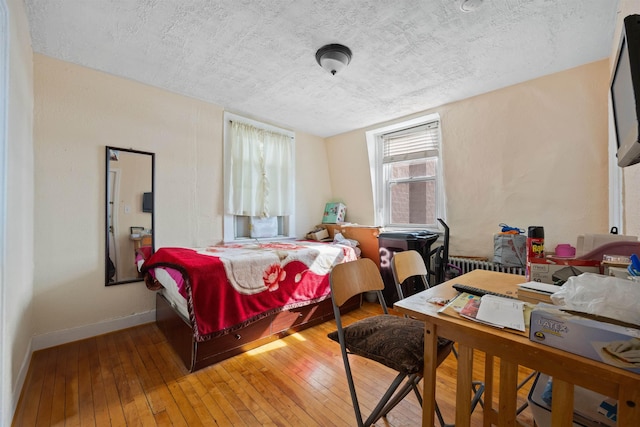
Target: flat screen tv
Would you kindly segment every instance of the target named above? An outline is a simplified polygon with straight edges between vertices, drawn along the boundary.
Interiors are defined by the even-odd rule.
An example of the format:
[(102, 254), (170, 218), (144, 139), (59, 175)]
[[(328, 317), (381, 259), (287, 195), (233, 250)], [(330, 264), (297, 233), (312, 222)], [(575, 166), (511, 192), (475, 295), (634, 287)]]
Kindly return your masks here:
[(143, 193), (142, 211), (150, 213), (153, 212), (153, 193), (151, 192), (150, 192)]
[(617, 142), (617, 162), (620, 167), (626, 167), (640, 162), (640, 125), (639, 121), (640, 115), (640, 15), (628, 15), (624, 20), (621, 38), (610, 87), (610, 91), (612, 102), (614, 123)]

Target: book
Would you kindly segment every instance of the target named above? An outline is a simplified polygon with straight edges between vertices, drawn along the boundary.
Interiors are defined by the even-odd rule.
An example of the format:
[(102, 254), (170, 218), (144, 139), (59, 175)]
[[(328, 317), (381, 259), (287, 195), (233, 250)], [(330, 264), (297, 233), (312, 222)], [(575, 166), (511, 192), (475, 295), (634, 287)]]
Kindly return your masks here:
[(522, 283), (518, 285), (519, 290), (524, 289), (533, 290), (541, 293), (545, 293), (550, 295), (560, 290), (560, 286), (556, 285), (538, 282), (532, 281)]
[(542, 302), (550, 304), (553, 304), (550, 294), (530, 289), (520, 288), (518, 291), (517, 297), (519, 300), (535, 304)]
[(559, 290), (560, 286), (530, 281), (530, 282), (523, 283), (518, 285), (518, 299), (535, 304), (542, 302), (552, 304), (551, 295)]
[[(491, 295), (486, 295), (482, 297), (462, 292), (437, 312), (455, 317), (467, 319), (494, 327), (501, 328), (523, 335), (526, 335), (526, 329), (529, 325), (529, 321), (530, 315), (533, 305), (516, 299), (499, 297)], [(485, 302), (484, 309), (482, 303)]]
[(470, 298), (465, 305), (460, 311), (460, 315), (464, 316), (469, 318), (476, 319), (477, 315), (480, 305), (480, 299), (474, 298)]
[(455, 316), (459, 316), (461, 311), (470, 300), (475, 300), (480, 301), (480, 297), (464, 292), (459, 294), (448, 303), (437, 311), (440, 313), (447, 314)]

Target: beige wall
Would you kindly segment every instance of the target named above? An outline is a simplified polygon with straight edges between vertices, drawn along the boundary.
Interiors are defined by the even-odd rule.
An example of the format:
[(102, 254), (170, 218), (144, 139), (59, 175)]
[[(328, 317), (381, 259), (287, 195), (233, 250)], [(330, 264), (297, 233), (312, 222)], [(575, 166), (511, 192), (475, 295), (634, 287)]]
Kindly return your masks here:
[[(34, 55), (35, 85), (36, 203), (35, 210), (36, 256), (34, 308), (34, 333), (39, 334), (72, 328), (153, 310), (155, 296), (141, 283), (104, 287), (104, 253), (105, 145), (156, 152), (155, 236), (157, 246), (182, 246), (201, 247), (222, 241), (222, 130), (223, 110), (216, 106), (40, 55)], [(297, 234), (302, 235), (320, 221), (325, 201), (331, 196), (324, 139), (298, 133), (296, 152), (298, 180), (296, 184)]]
[[(153, 309), (153, 295), (141, 283), (104, 287), (104, 146), (109, 145), (156, 152), (156, 245), (204, 246), (222, 240), (222, 108), (32, 53), (23, 2), (8, 0), (10, 22), (7, 175), (7, 241), (2, 346), (2, 395), (0, 424), (8, 426), (22, 365), (28, 358), (31, 336), (88, 325)], [(606, 102), (609, 67), (602, 61), (431, 110), (442, 115), (448, 219), (452, 232), (452, 253), (491, 255), (492, 237), (500, 221), (523, 227), (534, 224), (546, 226), (548, 248), (560, 242), (573, 242), (578, 233), (607, 231)], [(302, 235), (320, 221), (324, 204), (330, 200), (346, 201), (349, 221), (370, 224), (374, 221), (364, 129), (327, 139), (297, 133), (297, 235)], [(640, 196), (636, 196), (640, 175), (640, 166), (624, 169), (626, 229), (640, 231), (640, 222), (635, 219)], [(623, 0), (624, 15), (639, 11), (635, 0)]]
[(6, 211), (5, 271), (1, 273), (4, 298), (0, 322), (2, 327), (0, 333), (2, 354), (0, 354), (1, 378), (0, 425), (9, 425), (21, 386), (20, 375), (25, 373), (30, 351), (30, 343), (33, 326), (32, 317), (34, 235), (33, 230), (34, 197), (33, 160), (34, 149), (32, 136), (33, 114), (33, 70), (31, 43), (23, 2), (19, 0), (8, 0), (8, 62), (8, 102), (6, 162)]
[(332, 188), (330, 179), (326, 146), (324, 138), (298, 132), (296, 136), (296, 226), (296, 235), (301, 237), (313, 229), (316, 225), (321, 223), (326, 202), (332, 201), (334, 192)]
[[(524, 228), (530, 225), (541, 225), (545, 227), (547, 249), (553, 249), (557, 243), (574, 243), (580, 233), (606, 233), (608, 228), (607, 135), (607, 109), (608, 63), (604, 60), (429, 110), (420, 114), (439, 112), (442, 121), (443, 163), (447, 200), (447, 223), (451, 230), (451, 254), (493, 257), (493, 234), (499, 231), (498, 224), (503, 223)], [(370, 224), (374, 221), (371, 186), (364, 131), (392, 123), (388, 123), (328, 138), (327, 145), (334, 196), (344, 201), (348, 208), (348, 221)]]

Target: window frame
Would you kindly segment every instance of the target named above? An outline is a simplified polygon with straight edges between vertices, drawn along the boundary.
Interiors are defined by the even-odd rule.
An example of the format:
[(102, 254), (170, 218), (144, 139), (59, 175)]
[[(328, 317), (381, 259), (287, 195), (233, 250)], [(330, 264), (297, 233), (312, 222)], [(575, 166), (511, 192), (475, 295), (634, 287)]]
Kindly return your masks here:
[[(7, 192), (7, 161), (8, 139), (8, 122), (9, 100), (8, 94), (9, 86), (9, 43), (8, 16), (9, 12), (8, 6), (4, 0), (0, 0), (0, 48), (0, 379), (0, 424), (11, 419), (9, 415), (13, 413), (5, 384), (11, 384), (6, 374), (10, 374), (9, 363), (5, 357), (10, 350), (5, 347), (5, 342), (9, 336), (7, 332), (7, 322), (5, 305), (7, 304), (6, 294), (6, 254)], [(16, 382), (21, 382), (19, 378)]]
[[(274, 241), (295, 239), (295, 190), (296, 182), (295, 175), (296, 171), (295, 166), (295, 133), (291, 131), (231, 113), (225, 111), (224, 115), (223, 160), (223, 183), (224, 189), (223, 198), (223, 239), (224, 243), (254, 241), (258, 240), (263, 241)], [(282, 227), (282, 234), (275, 237), (263, 238), (255, 238), (248, 235), (237, 235), (237, 230), (246, 230), (248, 233), (248, 223), (250, 217), (233, 215), (227, 213), (227, 201), (229, 193), (230, 183), (229, 169), (225, 166), (230, 164), (231, 124), (233, 121), (244, 123), (258, 128), (280, 133), (289, 136), (292, 140), (291, 160), (290, 164), (292, 169), (291, 174), (293, 178), (291, 193), (291, 214), (287, 216), (277, 216), (278, 220), (278, 224)]]
[[(440, 218), (446, 221), (446, 195), (443, 175), (442, 134), (441, 130), (442, 122), (439, 114), (433, 113), (378, 128), (365, 132), (369, 159), (370, 172), (374, 205), (374, 221), (376, 226), (380, 226), (386, 229), (440, 229), (441, 227), (437, 219)], [(385, 169), (383, 159), (383, 137), (387, 134), (413, 128), (438, 121), (437, 166), (435, 178), (436, 184), (436, 224), (396, 224), (390, 223), (390, 208), (388, 191), (389, 187), (385, 174)], [(428, 155), (424, 158), (432, 157)]]

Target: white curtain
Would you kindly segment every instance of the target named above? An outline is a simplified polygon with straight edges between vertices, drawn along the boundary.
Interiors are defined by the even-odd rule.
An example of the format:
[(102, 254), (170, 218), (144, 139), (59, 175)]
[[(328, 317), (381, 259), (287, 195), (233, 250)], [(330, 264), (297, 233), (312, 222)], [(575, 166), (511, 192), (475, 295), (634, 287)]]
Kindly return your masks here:
[(289, 215), (291, 211), (292, 187), (292, 141), (289, 136), (259, 128), (243, 123), (234, 121), (231, 125), (230, 164), (228, 165), (230, 172), (229, 181), (230, 187), (228, 192), (227, 213), (235, 215), (268, 217)]

